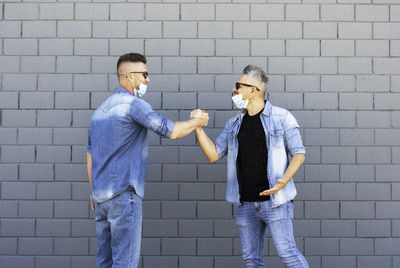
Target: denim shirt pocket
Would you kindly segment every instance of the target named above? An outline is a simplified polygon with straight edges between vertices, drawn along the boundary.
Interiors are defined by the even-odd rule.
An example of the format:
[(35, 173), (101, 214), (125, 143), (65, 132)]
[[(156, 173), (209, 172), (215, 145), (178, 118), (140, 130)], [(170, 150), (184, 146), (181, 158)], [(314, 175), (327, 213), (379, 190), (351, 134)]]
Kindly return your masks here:
[(283, 147), (284, 145), (284, 130), (282, 129), (276, 129), (269, 133), (270, 139), (270, 146), (274, 147), (275, 148)]

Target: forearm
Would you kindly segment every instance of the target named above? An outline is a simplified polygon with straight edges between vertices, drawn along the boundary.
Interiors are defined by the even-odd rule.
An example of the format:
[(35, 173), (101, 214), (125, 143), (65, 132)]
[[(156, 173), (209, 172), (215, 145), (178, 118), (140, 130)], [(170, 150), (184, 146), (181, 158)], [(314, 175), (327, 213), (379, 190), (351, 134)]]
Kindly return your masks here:
[(92, 187), (92, 158), (90, 153), (87, 153), (87, 170), (88, 178), (90, 186), (90, 190)]
[(297, 172), (303, 163), (305, 159), (305, 158), (304, 154), (295, 154), (292, 158), (285, 172), (281, 178), (280, 178), (282, 182), (286, 185), (290, 180)]
[(219, 160), (219, 157), (217, 153), (215, 145), (211, 139), (208, 136), (202, 127), (197, 127), (195, 130), (196, 136), (199, 142), (201, 148), (206, 157), (208, 158), (209, 162), (213, 163)]
[(185, 121), (176, 121), (174, 124), (174, 128), (170, 137), (170, 139), (178, 139), (183, 137), (189, 134), (201, 123), (201, 119), (197, 118), (196, 118)]

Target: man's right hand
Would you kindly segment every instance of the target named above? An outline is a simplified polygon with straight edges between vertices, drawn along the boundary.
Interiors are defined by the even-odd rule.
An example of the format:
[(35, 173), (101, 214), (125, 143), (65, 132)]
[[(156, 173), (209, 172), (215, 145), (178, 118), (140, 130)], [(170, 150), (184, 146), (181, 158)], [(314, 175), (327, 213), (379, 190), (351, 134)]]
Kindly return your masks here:
[(200, 127), (207, 126), (209, 118), (208, 112), (207, 114), (204, 110), (196, 109), (192, 111), (190, 115), (190, 119), (192, 119), (196, 118), (201, 119), (201, 120), (198, 126)]

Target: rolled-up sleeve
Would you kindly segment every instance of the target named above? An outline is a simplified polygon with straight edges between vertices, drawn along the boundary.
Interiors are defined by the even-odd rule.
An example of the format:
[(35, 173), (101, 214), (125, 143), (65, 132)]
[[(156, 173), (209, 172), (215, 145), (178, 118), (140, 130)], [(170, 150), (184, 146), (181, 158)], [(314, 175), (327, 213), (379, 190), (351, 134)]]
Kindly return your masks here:
[(160, 114), (154, 111), (149, 104), (144, 101), (140, 99), (135, 99), (132, 103), (130, 111), (132, 118), (138, 123), (144, 127), (151, 130), (160, 136), (169, 138), (171, 135), (174, 128), (174, 123), (172, 120), (165, 118)]
[(292, 157), (294, 155), (299, 153), (301, 154), (305, 154), (305, 148), (303, 144), (299, 129), (299, 126), (296, 119), (294, 117), (290, 112), (288, 112), (285, 117), (284, 122), (284, 137), (286, 146), (290, 156)]
[(86, 146), (88, 154), (89, 153), (91, 153), (91, 133), (89, 129), (88, 136), (88, 141)]
[(215, 142), (216, 150), (217, 153), (219, 158), (220, 159), (228, 154), (228, 145), (229, 121), (228, 121), (225, 126), (222, 132), (217, 138)]

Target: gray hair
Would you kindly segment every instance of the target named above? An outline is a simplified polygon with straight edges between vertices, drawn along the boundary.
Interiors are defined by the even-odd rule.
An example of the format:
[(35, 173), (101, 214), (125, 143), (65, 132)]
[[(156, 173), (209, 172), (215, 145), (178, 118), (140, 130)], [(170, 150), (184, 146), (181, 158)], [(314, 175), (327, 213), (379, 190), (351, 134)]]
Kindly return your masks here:
[(242, 74), (245, 75), (251, 76), (257, 79), (262, 82), (264, 90), (266, 91), (266, 87), (268, 82), (268, 78), (266, 74), (260, 67), (253, 65), (247, 65), (243, 70)]

